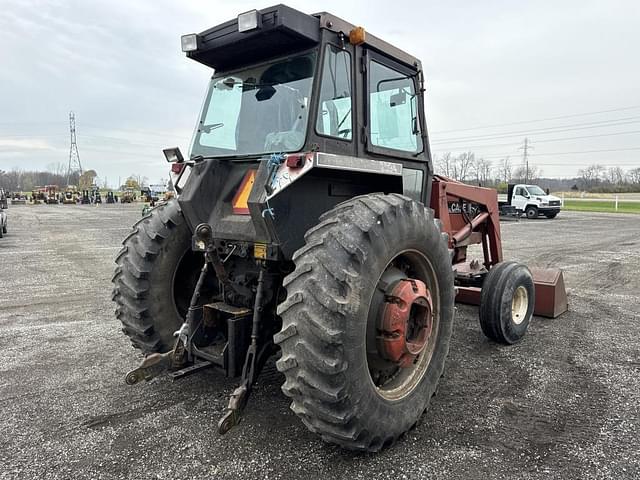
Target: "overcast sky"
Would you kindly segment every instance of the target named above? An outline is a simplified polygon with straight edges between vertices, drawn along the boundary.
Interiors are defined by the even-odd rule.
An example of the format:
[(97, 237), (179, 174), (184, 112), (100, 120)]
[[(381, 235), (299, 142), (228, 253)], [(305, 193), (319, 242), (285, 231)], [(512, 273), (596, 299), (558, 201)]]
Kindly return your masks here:
[[(634, 1), (409, 1), (288, 1), (289, 5), (305, 12), (330, 11), (422, 59), (427, 83), (427, 118), (434, 155), (469, 150), (492, 161), (509, 155), (516, 164), (522, 159), (519, 147), (527, 136), (534, 148), (531, 162), (540, 166), (547, 176), (572, 176), (587, 164), (619, 165), (626, 169), (640, 166), (640, 2)], [(186, 153), (211, 70), (186, 58), (180, 50), (180, 34), (198, 32), (232, 18), (244, 11), (271, 5), (263, 1), (138, 1), (0, 0), (0, 169), (41, 168), (69, 161), (68, 113), (75, 110), (79, 152), (84, 169), (93, 168), (112, 185), (133, 173), (145, 175), (153, 182), (168, 175), (161, 148), (177, 145)]]

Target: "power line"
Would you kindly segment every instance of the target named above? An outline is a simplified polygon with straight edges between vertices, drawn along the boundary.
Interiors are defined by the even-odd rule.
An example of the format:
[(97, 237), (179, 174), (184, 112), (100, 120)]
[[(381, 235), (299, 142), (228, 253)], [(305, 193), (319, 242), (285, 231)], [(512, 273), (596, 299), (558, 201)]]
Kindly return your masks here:
[(528, 120), (518, 121), (506, 123), (471, 127), (460, 129), (456, 129), (436, 131), (430, 133), (447, 133), (460, 132), (480, 129), (493, 128), (539, 122), (584, 116), (623, 111), (640, 108), (640, 106), (631, 106), (627, 107), (613, 109), (596, 111), (572, 114)]
[[(635, 130), (631, 131), (617, 132), (601, 134), (594, 134), (582, 136), (568, 137), (563, 137), (552, 139), (545, 139), (541, 140), (535, 139), (536, 143), (546, 143), (582, 139), (588, 139), (600, 137), (614, 136), (632, 134), (639, 134), (640, 130)], [(466, 145), (454, 149), (458, 150), (462, 149), (466, 150), (484, 148), (490, 148), (507, 146), (511, 146), (515, 147), (521, 144), (509, 143), (502, 143), (498, 144), (472, 145)]]
[[(538, 154), (529, 154), (532, 156), (539, 156), (560, 155), (573, 154), (596, 153), (606, 153), (610, 152), (631, 151), (640, 150), (640, 147), (632, 147), (628, 148), (610, 149), (588, 150), (579, 151), (559, 152), (554, 152)], [(640, 166), (640, 160), (636, 163)]]
[(553, 127), (548, 127), (537, 129), (514, 131), (467, 137), (462, 137), (443, 139), (432, 142), (432, 144), (439, 144), (458, 143), (466, 141), (478, 141), (512, 137), (515, 136), (530, 135), (537, 132), (552, 133), (559, 133), (564, 131), (568, 131), (616, 126), (640, 122), (640, 116), (634, 116), (612, 120), (575, 124), (571, 124)]
[[(105, 131), (116, 131), (130, 133), (136, 133), (142, 135), (164, 137), (162, 138), (171, 137), (184, 139), (190, 137), (190, 135), (179, 135), (174, 132), (170, 132), (155, 130), (153, 131), (137, 129), (117, 128), (109, 126), (101, 126), (93, 124), (82, 124), (85, 129)], [(9, 125), (17, 127), (23, 126), (26, 127), (30, 127), (34, 125), (48, 125), (52, 124), (61, 125), (60, 122), (34, 122), (30, 124), (25, 123), (3, 122), (5, 123), (0, 123), (0, 125)], [(3, 137), (15, 137), (30, 136), (33, 134), (0, 134)], [(54, 134), (45, 136), (55, 136), (64, 135), (66, 134)]]
[(85, 127), (92, 129), (99, 129), (103, 131), (113, 131), (134, 132), (146, 135), (164, 137), (170, 137), (184, 139), (188, 137), (183, 135), (178, 135), (174, 133), (165, 132), (156, 130), (152, 131), (133, 129), (127, 129), (108, 127), (103, 127), (95, 125), (90, 124)]
[[(534, 156), (538, 157), (540, 156), (563, 155), (575, 154), (596, 153), (607, 153), (612, 152), (633, 151), (640, 150), (640, 146), (636, 147), (613, 149), (583, 150), (581, 151), (557, 152), (553, 152), (532, 154), (527, 154), (530, 156)], [(496, 153), (490, 153), (479, 157), (483, 158), (504, 158), (508, 156), (513, 155), (513, 152), (508, 152), (500, 154)], [(640, 166), (640, 161), (633, 161), (632, 165), (636, 165)]]

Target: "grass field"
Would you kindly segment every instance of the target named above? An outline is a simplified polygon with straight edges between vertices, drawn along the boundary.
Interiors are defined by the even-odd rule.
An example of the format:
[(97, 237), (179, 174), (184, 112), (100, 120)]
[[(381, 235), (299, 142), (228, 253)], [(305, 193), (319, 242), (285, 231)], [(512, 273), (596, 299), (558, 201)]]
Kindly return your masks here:
[(565, 199), (564, 205), (564, 209), (568, 210), (600, 212), (623, 213), (633, 213), (640, 214), (640, 202), (630, 202), (618, 201), (618, 210), (615, 210), (615, 201), (593, 200), (594, 201), (585, 200), (577, 200)]

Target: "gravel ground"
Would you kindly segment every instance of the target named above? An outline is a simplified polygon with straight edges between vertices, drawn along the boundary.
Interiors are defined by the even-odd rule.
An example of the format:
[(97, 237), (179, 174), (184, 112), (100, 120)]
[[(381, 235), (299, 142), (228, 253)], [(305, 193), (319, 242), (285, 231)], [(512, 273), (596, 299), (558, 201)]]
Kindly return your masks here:
[(458, 306), (447, 372), (427, 416), (394, 446), (376, 455), (353, 454), (322, 442), (297, 420), (279, 389), (283, 379), (271, 364), (263, 372), (240, 427), (220, 438), (214, 428), (236, 384), (208, 370), (175, 383), (162, 379), (127, 388), (123, 375), (141, 359), (121, 333), (110, 298), (113, 259), (130, 226), (140, 215), (139, 205), (72, 206), (34, 206), (9, 206), (9, 234), (0, 241), (0, 386), (0, 478), (147, 479), (227, 478), (472, 479), (508, 478), (529, 479), (640, 478), (640, 279), (640, 223), (638, 216), (564, 212), (556, 219), (503, 223), (504, 256), (534, 265), (563, 267), (572, 311), (555, 320), (535, 318), (523, 343), (510, 347), (497, 346), (482, 336), (474, 307)]

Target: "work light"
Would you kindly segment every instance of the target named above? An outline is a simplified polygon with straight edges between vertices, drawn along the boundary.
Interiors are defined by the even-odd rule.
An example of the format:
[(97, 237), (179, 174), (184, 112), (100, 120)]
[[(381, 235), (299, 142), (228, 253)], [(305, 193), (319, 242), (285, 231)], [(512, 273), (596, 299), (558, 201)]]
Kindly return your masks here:
[(172, 163), (180, 163), (184, 161), (184, 159), (178, 146), (170, 148), (163, 149), (163, 153), (167, 162)]
[(258, 11), (256, 9), (238, 15), (238, 28), (239, 32), (243, 32), (250, 31), (256, 29), (260, 27), (260, 23), (261, 17)]
[(196, 51), (198, 48), (198, 34), (188, 34), (181, 36), (181, 47), (183, 52), (187, 52)]

